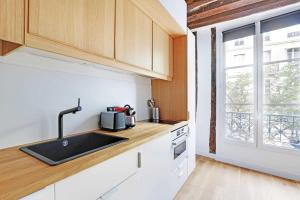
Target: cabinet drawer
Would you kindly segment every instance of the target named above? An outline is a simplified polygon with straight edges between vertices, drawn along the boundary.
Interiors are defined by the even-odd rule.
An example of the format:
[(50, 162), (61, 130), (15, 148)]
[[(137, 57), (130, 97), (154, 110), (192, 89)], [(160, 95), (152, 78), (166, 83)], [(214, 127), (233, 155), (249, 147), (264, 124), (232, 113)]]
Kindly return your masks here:
[(175, 196), (180, 189), (183, 185), (187, 179), (188, 177), (188, 162), (186, 157), (181, 163), (177, 164), (176, 168), (172, 171), (172, 176), (171, 180), (172, 186), (171, 185), (172, 189), (171, 187), (172, 192), (171, 192), (173, 197), (175, 197)]
[(110, 190), (135, 173), (136, 173), (138, 167), (137, 164), (137, 156), (138, 152), (136, 149), (129, 151), (122, 154), (90, 168), (56, 183), (55, 186), (56, 200), (64, 200), (68, 199), (77, 200), (93, 200), (97, 199), (106, 192)]

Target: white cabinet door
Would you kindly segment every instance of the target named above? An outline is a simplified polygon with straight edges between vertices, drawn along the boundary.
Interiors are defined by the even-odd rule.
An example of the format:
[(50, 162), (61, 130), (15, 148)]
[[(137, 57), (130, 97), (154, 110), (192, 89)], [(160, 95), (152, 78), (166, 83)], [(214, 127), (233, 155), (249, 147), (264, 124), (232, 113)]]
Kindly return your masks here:
[(106, 161), (97, 165), (87, 169), (79, 173), (67, 178), (60, 181), (55, 184), (55, 192), (56, 200), (95, 200), (99, 198), (104, 194), (121, 183), (129, 177), (136, 173), (138, 168), (138, 148), (129, 151), (121, 154)]
[(43, 189), (34, 193), (32, 193), (32, 194), (22, 198), (19, 200), (53, 200), (55, 199), (54, 192), (54, 185), (50, 185)]
[(195, 114), (196, 110), (195, 103), (195, 54), (195, 38), (193, 34), (189, 29), (188, 32), (187, 38), (188, 42), (188, 100), (189, 122), (189, 128), (188, 149), (188, 174), (190, 175), (194, 169), (196, 164), (195, 165), (196, 154), (195, 150), (196, 148), (196, 144), (195, 139), (196, 141), (196, 128), (196, 124)]
[(142, 146), (142, 167), (140, 172), (142, 179), (139, 190), (144, 196), (140, 199), (147, 200), (167, 200), (171, 199), (170, 184), (171, 179), (170, 178), (171, 174), (172, 154), (171, 138), (171, 134), (168, 134), (153, 140), (147, 143)]

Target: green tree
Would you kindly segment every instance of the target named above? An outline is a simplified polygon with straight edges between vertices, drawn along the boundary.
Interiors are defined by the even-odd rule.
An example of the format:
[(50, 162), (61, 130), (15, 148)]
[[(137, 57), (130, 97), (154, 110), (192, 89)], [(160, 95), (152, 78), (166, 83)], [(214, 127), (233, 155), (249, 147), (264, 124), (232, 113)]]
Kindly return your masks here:
[(249, 105), (251, 104), (252, 100), (251, 98), (253, 93), (252, 88), (252, 75), (249, 71), (245, 73), (237, 74), (227, 79), (226, 87), (227, 101), (228, 106), (227, 107), (227, 111), (236, 112), (250, 112), (250, 108)]
[[(271, 73), (268, 77), (270, 80), (270, 94), (266, 96), (266, 103), (271, 104), (267, 110), (273, 114), (283, 114), (296, 115), (300, 113), (300, 109), (298, 105), (297, 105), (300, 99), (300, 70), (299, 63), (289, 63), (273, 73)], [(267, 66), (267, 68), (274, 68), (274, 66)]]

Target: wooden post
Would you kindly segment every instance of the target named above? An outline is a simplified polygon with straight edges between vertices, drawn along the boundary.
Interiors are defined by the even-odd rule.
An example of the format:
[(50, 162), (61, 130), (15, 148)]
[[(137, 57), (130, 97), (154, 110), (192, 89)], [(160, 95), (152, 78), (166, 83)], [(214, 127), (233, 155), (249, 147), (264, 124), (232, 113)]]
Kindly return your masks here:
[(209, 152), (215, 154), (216, 152), (216, 28), (212, 28), (211, 31), (211, 109), (210, 128), (209, 148)]

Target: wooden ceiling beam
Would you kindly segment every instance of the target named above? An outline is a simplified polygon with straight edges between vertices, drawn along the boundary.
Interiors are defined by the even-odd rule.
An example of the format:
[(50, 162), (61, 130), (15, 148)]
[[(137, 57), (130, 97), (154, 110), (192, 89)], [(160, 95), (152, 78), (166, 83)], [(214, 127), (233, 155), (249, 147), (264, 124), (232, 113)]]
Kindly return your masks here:
[(190, 10), (196, 7), (206, 5), (210, 3), (216, 1), (214, 0), (186, 0), (187, 5), (188, 9), (189, 10)]
[(236, 9), (256, 3), (258, 3), (266, 0), (248, 0), (246, 1), (233, 1), (230, 3), (226, 4), (222, 4), (221, 6), (207, 10), (208, 11), (197, 12), (190, 16), (188, 16), (188, 22), (193, 22), (191, 21), (199, 20), (203, 18), (205, 18), (218, 14), (228, 11)]
[[(197, 8), (198, 7), (194, 7), (194, 8), (190, 10), (188, 9), (189, 13), (188, 11), (188, 16), (194, 16), (196, 14), (205, 12), (213, 9), (223, 7), (221, 6), (229, 5), (235, 2), (240, 2), (242, 1), (240, 0), (225, 0), (219, 1), (221, 0), (214, 0), (216, 1), (212, 1), (209, 3), (204, 5)], [(246, 2), (249, 0), (244, 0), (242, 2)]]
[(299, 0), (263, 0), (261, 1), (255, 1), (258, 3), (253, 3), (245, 6), (239, 7), (235, 9), (229, 10), (224, 10), (224, 12), (219, 12), (213, 16), (212, 12), (209, 17), (206, 17), (198, 19), (191, 21), (187, 22), (190, 29), (196, 28), (221, 22), (230, 20), (250, 15), (256, 13), (276, 8), (280, 7), (299, 2)]

